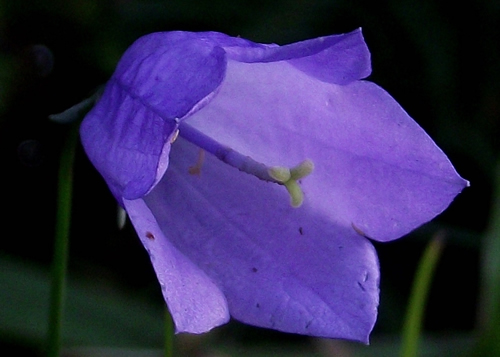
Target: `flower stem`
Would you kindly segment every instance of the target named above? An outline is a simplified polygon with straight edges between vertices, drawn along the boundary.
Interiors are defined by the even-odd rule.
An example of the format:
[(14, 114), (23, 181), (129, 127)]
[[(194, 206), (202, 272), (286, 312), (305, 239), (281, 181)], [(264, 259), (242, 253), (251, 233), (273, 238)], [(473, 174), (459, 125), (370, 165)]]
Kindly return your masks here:
[(78, 125), (72, 125), (64, 143), (61, 154), (59, 171), (58, 176), (58, 203), (56, 219), (56, 227), (52, 268), (52, 280), (50, 300), (50, 306), (47, 356), (52, 357), (58, 357), (60, 353), (62, 337), (62, 322), (64, 306), (69, 242), (70, 219), (71, 215), (72, 189), (73, 166), (78, 134)]
[(422, 325), (422, 321), (425, 310), (425, 306), (434, 271), (443, 248), (443, 237), (438, 233), (432, 239), (427, 246), (421, 259), (414, 279), (403, 328), (403, 333), (401, 357), (416, 357), (418, 350), (418, 344)]
[(173, 320), (167, 308), (166, 307), (165, 312), (165, 337), (164, 356), (167, 357), (173, 357), (174, 355), (174, 327)]

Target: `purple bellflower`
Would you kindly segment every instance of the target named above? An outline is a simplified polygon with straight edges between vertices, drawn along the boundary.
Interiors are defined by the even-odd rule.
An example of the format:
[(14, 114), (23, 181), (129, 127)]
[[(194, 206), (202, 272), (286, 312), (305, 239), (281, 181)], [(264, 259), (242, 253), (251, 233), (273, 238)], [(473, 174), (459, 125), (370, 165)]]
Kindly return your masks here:
[(369, 239), (385, 242), (397, 239), (441, 213), (468, 183), (459, 176), (443, 152), (389, 94), (371, 82), (361, 80), (371, 73), (370, 54), (359, 29), (348, 34), (328, 36), (282, 46), (256, 43), (218, 33), (163, 32), (146, 35), (135, 42), (124, 54), (100, 99), (81, 124), (81, 138), (87, 154), (129, 216), (153, 264), (177, 332), (203, 333), (234, 318), (249, 324), (298, 334), (355, 340), (367, 343), (376, 319), (379, 296), (379, 269), (377, 255)]

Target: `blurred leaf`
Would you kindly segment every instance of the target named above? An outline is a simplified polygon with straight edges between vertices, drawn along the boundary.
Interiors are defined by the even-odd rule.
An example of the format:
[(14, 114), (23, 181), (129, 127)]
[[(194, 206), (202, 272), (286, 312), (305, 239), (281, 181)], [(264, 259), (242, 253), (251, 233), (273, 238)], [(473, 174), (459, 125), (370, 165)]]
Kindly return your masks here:
[(500, 165), (498, 163), (496, 173), (495, 192), (489, 227), (483, 243), (482, 262), (482, 270), (481, 281), (482, 285), (481, 298), (479, 302), (479, 328), (481, 332), (476, 350), (474, 352), (475, 356), (500, 356)]
[[(469, 349), (473, 340), (470, 335), (462, 334), (450, 334), (445, 336), (441, 336), (425, 335), (421, 337), (418, 354), (419, 357), (454, 357), (458, 356), (465, 350)], [(325, 356), (346, 357), (395, 357), (400, 355), (400, 342), (399, 337), (393, 336), (379, 336), (371, 339), (370, 346), (365, 346), (357, 344), (349, 343), (349, 353), (341, 354), (325, 354)]]
[[(161, 347), (163, 340), (164, 315), (162, 307), (147, 301), (140, 295), (115, 291), (104, 285), (91, 282), (76, 281), (69, 276), (63, 338), (65, 345), (132, 347)], [(0, 321), (0, 336), (19, 341), (33, 341), (40, 346), (46, 337), (49, 301), (49, 271), (43, 268), (4, 256), (0, 256)]]

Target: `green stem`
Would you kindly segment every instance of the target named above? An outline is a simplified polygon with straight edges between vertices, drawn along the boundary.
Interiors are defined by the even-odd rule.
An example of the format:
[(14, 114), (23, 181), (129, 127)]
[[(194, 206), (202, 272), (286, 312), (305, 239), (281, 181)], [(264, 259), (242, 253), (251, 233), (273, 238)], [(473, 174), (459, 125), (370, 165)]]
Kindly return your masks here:
[(472, 356), (500, 356), (500, 163), (497, 163), (495, 174), (495, 190), (493, 198), (493, 205), (491, 210), (489, 226), (483, 239), (481, 251), (481, 289), (479, 299), (478, 324), (477, 328), (478, 334), (476, 344), (471, 352)]
[(418, 350), (418, 344), (421, 331), (426, 302), (432, 279), (439, 258), (443, 247), (443, 240), (441, 235), (437, 234), (428, 244), (419, 264), (413, 285), (403, 328), (403, 333), (401, 357), (416, 357)]
[(165, 345), (164, 356), (167, 357), (173, 357), (174, 355), (174, 324), (171, 316), (167, 308), (166, 307), (165, 312)]
[(63, 146), (60, 160), (60, 164), (58, 176), (58, 203), (56, 221), (56, 227), (52, 268), (52, 280), (50, 302), (49, 329), (47, 357), (58, 357), (60, 353), (62, 337), (62, 322), (64, 306), (69, 242), (70, 219), (71, 215), (72, 189), (73, 166), (78, 134), (78, 125), (73, 125), (70, 130)]

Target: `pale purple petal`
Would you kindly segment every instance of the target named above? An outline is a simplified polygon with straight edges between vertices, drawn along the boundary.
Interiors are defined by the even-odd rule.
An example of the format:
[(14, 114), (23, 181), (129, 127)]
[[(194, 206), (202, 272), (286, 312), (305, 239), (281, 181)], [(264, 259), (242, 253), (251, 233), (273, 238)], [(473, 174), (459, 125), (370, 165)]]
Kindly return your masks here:
[(225, 47), (229, 59), (241, 62), (259, 63), (282, 61), (286, 60), (309, 75), (323, 81), (339, 84), (345, 84), (355, 80), (367, 77), (371, 72), (370, 54), (362, 35), (361, 28), (347, 34), (326, 36), (282, 46), (240, 47), (242, 46)]
[(228, 56), (251, 62), (260, 61), (287, 60), (302, 71), (324, 81), (345, 83), (368, 75), (370, 70), (369, 54), (359, 29), (348, 34), (325, 37), (280, 47), (275, 45), (262, 45), (216, 33), (203, 33), (199, 34), (184, 32), (154, 33), (137, 40), (123, 56), (101, 99), (87, 116), (82, 127), (82, 142), (94, 164), (103, 175), (116, 198), (136, 199), (143, 196), (158, 182), (168, 165), (169, 139), (174, 132), (179, 119), (192, 114), (211, 101), (224, 78), (226, 67), (226, 54), (222, 46), (228, 51)]
[(314, 39), (320, 44), (324, 46), (320, 53), (313, 56), (294, 59), (288, 61), (293, 65), (307, 74), (323, 81), (338, 84), (346, 84), (356, 80), (364, 78), (370, 75), (371, 69), (370, 53), (362, 36), (361, 29), (345, 35), (330, 36), (325, 38)]
[(202, 333), (227, 322), (230, 318), (226, 300), (220, 289), (216, 286), (209, 276), (175, 247), (165, 236), (153, 215), (142, 199), (132, 201), (124, 200), (124, 206), (141, 240), (149, 255), (162, 289), (165, 300), (175, 323), (176, 332)]
[[(168, 155), (170, 148), (170, 138), (176, 128), (176, 121), (164, 120), (156, 113), (133, 98), (118, 85), (111, 81), (107, 86), (102, 98), (86, 117), (81, 126), (80, 131), (82, 143), (90, 159), (105, 179), (112, 192), (121, 204), (122, 198), (133, 199), (144, 196), (164, 172), (168, 165)], [(159, 166), (160, 158), (164, 159)]]
[(316, 214), (314, 208), (306, 204), (298, 210), (291, 207), (285, 190), (279, 185), (264, 182), (227, 165), (210, 155), (206, 155), (200, 176), (188, 174), (188, 170), (197, 160), (199, 148), (179, 138), (172, 148), (170, 166), (161, 182), (144, 199), (168, 240), (181, 252), (210, 276), (226, 296), (231, 314), (234, 318), (253, 325), (302, 334), (338, 338), (346, 338), (366, 342), (375, 321), (378, 302), (378, 263), (373, 246), (350, 227), (339, 226)]
[(171, 32), (167, 33), (157, 33), (142, 37), (127, 50), (121, 60), (113, 76), (112, 81), (116, 81), (126, 92), (147, 107), (158, 113), (163, 119), (170, 119), (181, 118), (192, 110), (193, 106), (208, 96), (212, 95), (224, 78), (226, 62), (225, 52), (222, 48), (211, 42), (182, 32)]
[(359, 81), (343, 86), (318, 81), (285, 62), (258, 64), (246, 64), (230, 61), (224, 83), (216, 98), (207, 106), (185, 122), (224, 144), (269, 166), (294, 166), (308, 158), (315, 163), (315, 171), (302, 181), (302, 185), (307, 200), (317, 213), (345, 227), (354, 225), (374, 240), (386, 241), (398, 238), (442, 212), (467, 183), (456, 172), (447, 158), (428, 136), (386, 92), (372, 83)]
[(212, 97), (223, 78), (226, 66), (225, 55), (221, 48), (197, 39), (184, 40), (184, 36), (174, 34), (159, 36), (155, 34), (140, 39), (125, 53), (115, 73), (107, 85), (102, 97), (86, 117), (81, 128), (82, 142), (90, 159), (106, 180), (111, 190), (120, 203), (123, 198), (132, 200), (144, 196), (162, 176), (168, 165), (168, 155), (170, 148), (170, 139), (173, 135), (178, 123), (177, 119), (196, 110), (204, 104)]
[[(425, 133), (384, 90), (372, 83), (360, 80), (370, 73), (370, 56), (359, 29), (348, 34), (323, 37), (284, 46), (259, 44), (213, 32), (200, 33), (176, 32), (150, 34), (140, 39), (125, 53), (99, 102), (84, 120), (81, 130), (83, 144), (90, 158), (105, 179), (118, 201), (124, 205), (144, 245), (149, 253), (178, 332), (203, 332), (227, 321), (229, 315), (249, 324), (309, 335), (350, 339), (367, 342), (377, 313), (379, 269), (375, 251), (365, 236), (381, 241), (396, 239), (439, 214), (468, 183), (460, 177), (444, 154)], [(199, 148), (182, 138), (190, 125), (214, 146), (221, 144), (238, 151), (243, 161), (246, 155), (265, 165), (293, 167), (306, 159), (313, 160), (315, 171), (298, 182), (306, 197), (301, 208), (291, 208), (289, 195), (282, 185), (264, 181), (225, 164), (206, 152), (200, 176), (189, 174), (190, 166), (198, 165)], [(173, 142), (177, 128), (182, 137)]]

